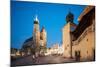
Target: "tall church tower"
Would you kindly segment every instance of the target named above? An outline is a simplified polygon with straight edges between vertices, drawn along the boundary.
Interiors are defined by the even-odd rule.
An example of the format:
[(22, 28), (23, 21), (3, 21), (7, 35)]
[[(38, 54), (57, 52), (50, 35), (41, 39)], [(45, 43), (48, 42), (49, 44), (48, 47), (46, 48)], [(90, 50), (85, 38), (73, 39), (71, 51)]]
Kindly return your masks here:
[(73, 23), (74, 17), (74, 16), (70, 11), (66, 17), (66, 22), (65, 27), (64, 25), (62, 32), (63, 30), (63, 37), (62, 35), (63, 39), (62, 41), (63, 41), (62, 45), (63, 43), (63, 51), (64, 49), (63, 55), (64, 57), (71, 58), (72, 56), (72, 46), (71, 41), (72, 43), (71, 34), (71, 33), (74, 29), (75, 31), (76, 26), (77, 25)]
[(46, 47), (47, 39), (47, 33), (44, 27), (43, 26), (40, 34), (41, 46)]
[(35, 45), (38, 46), (40, 45), (40, 34), (39, 25), (39, 21), (37, 16), (36, 14), (34, 21), (34, 27), (33, 31), (34, 29), (33, 34), (33, 40)]

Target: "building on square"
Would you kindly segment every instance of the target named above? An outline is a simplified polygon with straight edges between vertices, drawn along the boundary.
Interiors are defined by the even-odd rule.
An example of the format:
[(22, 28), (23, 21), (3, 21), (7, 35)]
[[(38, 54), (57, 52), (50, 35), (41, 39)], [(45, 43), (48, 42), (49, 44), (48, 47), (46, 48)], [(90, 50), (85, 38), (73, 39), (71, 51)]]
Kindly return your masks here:
[(72, 44), (71, 40), (72, 41), (71, 37), (71, 33), (74, 29), (75, 31), (75, 29), (77, 25), (73, 22), (74, 18), (74, 16), (70, 11), (66, 17), (66, 23), (63, 28), (62, 31), (62, 44), (64, 52), (63, 51), (63, 56), (68, 58), (72, 57), (72, 47), (71, 42)]
[(73, 14), (71, 14), (69, 13), (66, 18), (67, 24), (65, 24), (65, 26), (63, 28), (63, 41), (62, 45), (64, 50), (63, 55), (65, 57), (71, 58), (75, 58), (77, 60), (84, 61), (88, 60), (92, 61), (90, 60), (95, 60), (95, 7), (93, 6), (87, 6), (80, 15), (78, 19), (79, 23), (78, 25), (75, 25), (73, 22), (74, 17)]
[(76, 57), (77, 58), (78, 56), (81, 61), (91, 60), (95, 60), (95, 7), (93, 6), (87, 6), (81, 14), (78, 19), (79, 23), (79, 24), (76, 29), (72, 32), (73, 36), (72, 45), (72, 55), (74, 59)]

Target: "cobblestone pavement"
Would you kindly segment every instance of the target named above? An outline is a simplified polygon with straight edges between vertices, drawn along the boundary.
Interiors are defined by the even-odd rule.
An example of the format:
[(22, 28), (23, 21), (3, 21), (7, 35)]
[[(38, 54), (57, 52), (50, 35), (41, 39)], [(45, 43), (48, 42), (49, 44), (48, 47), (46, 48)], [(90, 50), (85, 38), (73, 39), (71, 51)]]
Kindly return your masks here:
[(11, 62), (11, 66), (18, 66), (22, 65), (20, 66), (27, 65), (33, 65), (46, 64), (53, 64), (56, 63), (54, 64), (59, 63), (63, 63), (74, 62), (76, 60), (72, 59), (64, 58), (61, 56), (48, 56), (40, 57), (33, 59), (32, 56), (29, 56), (25, 57), (18, 59), (15, 61)]

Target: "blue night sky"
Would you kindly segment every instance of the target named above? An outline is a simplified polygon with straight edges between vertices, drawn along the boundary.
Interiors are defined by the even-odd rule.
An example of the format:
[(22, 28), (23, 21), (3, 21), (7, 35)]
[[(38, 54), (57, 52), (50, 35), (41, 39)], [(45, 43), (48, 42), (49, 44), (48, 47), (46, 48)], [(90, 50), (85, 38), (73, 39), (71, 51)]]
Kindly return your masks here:
[(15, 1), (11, 1), (11, 47), (16, 48), (21, 48), (23, 44), (23, 43), (26, 39), (31, 37), (33, 32), (33, 28), (34, 26), (33, 24), (36, 13), (38, 16), (40, 28), (41, 31), (42, 26), (44, 26), (47, 32), (47, 47), (53, 46), (51, 45), (57, 43), (61, 44), (62, 40), (62, 29), (63, 27), (66, 23), (65, 18), (69, 11), (71, 11), (74, 15), (74, 23), (78, 24), (78, 21), (77, 20), (79, 16), (83, 10), (86, 6), (84, 5), (78, 5), (62, 4), (54, 4), (37, 2), (29, 2)]

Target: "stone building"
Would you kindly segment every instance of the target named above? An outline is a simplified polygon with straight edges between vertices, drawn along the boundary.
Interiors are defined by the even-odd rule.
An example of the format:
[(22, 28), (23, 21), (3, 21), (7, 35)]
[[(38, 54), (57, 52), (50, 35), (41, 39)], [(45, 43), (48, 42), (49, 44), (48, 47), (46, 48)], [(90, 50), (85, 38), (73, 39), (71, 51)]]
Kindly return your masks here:
[(74, 24), (73, 21), (74, 17), (73, 14), (69, 13), (66, 18), (67, 24), (66, 23), (63, 29), (63, 43), (62, 43), (64, 51), (63, 54), (64, 58), (65, 57), (71, 58), (69, 57), (74, 58), (75, 58), (75, 59), (80, 61), (93, 60), (95, 59), (95, 7), (93, 6), (87, 6), (83, 11), (79, 17), (78, 19), (79, 23), (78, 25)]
[(73, 21), (74, 20), (74, 16), (70, 11), (66, 17), (66, 23), (62, 30), (63, 33), (62, 36), (63, 34), (62, 38), (63, 36), (62, 40), (63, 38), (62, 42), (63, 40), (62, 44), (64, 52), (63, 51), (63, 56), (69, 58), (70, 58), (72, 53), (70, 52), (72, 52), (71, 39), (71, 33), (74, 29), (75, 31), (76, 25)]
[(53, 44), (52, 47), (48, 48), (47, 49), (47, 50), (45, 54), (46, 55), (62, 55), (63, 54), (63, 50), (62, 46), (57, 43)]
[(72, 46), (72, 54), (73, 58), (76, 58), (81, 60), (82, 61), (91, 60), (95, 60), (95, 7), (93, 6), (87, 6), (81, 14), (78, 19), (79, 23), (79, 24), (76, 29), (72, 32), (73, 37)]

